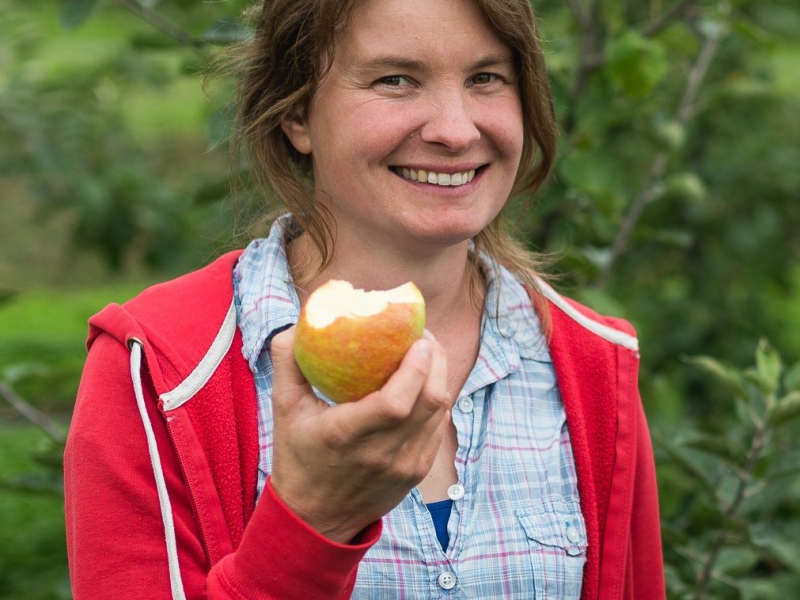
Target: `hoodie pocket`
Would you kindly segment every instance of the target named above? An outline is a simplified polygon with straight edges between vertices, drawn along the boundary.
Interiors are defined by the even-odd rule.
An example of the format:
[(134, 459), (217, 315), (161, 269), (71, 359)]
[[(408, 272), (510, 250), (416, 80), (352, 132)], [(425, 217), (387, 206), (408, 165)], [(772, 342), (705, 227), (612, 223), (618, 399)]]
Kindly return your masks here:
[(544, 502), (541, 506), (534, 509), (520, 509), (515, 512), (528, 540), (533, 573), (536, 598), (553, 598), (576, 599), (580, 597), (584, 565), (586, 561), (587, 539), (584, 521), (578, 503), (560, 499), (556, 501)]

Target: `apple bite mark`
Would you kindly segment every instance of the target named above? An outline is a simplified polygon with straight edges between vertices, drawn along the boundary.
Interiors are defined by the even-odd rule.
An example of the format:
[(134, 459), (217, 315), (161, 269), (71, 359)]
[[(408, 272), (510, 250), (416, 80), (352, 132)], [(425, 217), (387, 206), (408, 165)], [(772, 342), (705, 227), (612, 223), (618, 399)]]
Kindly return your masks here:
[(381, 388), (398, 367), (404, 356), (413, 343), (423, 335), (425, 324), (425, 308), (423, 296), (412, 282), (390, 290), (369, 292), (353, 288), (348, 282), (331, 280), (312, 293), (302, 310), (297, 326), (294, 349), (297, 363), (307, 380), (330, 399), (338, 403), (357, 400)]

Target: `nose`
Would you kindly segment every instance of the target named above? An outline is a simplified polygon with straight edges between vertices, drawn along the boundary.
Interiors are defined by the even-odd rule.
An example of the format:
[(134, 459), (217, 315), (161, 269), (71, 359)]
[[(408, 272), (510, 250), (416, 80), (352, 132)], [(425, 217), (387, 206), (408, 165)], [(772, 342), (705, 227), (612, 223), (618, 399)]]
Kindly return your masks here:
[(441, 92), (431, 99), (431, 108), (429, 117), (420, 131), (420, 137), (425, 142), (437, 144), (445, 148), (450, 152), (457, 153), (465, 151), (476, 141), (480, 138), (480, 132), (469, 110), (468, 103), (464, 90), (451, 90), (446, 92)]

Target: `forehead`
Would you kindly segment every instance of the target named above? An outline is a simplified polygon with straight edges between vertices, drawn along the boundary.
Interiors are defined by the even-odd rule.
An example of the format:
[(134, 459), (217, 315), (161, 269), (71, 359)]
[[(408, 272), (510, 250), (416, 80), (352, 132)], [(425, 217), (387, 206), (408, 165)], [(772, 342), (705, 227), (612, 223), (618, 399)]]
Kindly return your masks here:
[(417, 61), (466, 60), (487, 55), (512, 57), (512, 51), (492, 30), (475, 0), (364, 0), (358, 3), (352, 14), (347, 28), (337, 36), (335, 61), (356, 62), (373, 59), (375, 55), (402, 55)]

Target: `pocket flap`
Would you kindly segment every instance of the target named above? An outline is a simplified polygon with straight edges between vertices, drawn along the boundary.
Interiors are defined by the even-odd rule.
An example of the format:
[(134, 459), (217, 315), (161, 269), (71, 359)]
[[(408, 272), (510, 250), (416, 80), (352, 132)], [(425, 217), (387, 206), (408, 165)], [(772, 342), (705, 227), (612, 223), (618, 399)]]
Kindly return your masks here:
[(578, 505), (563, 502), (547, 503), (534, 510), (518, 509), (515, 513), (527, 536), (531, 540), (546, 546), (562, 548), (568, 555), (577, 556), (585, 553), (587, 546), (587, 541), (585, 525)]

